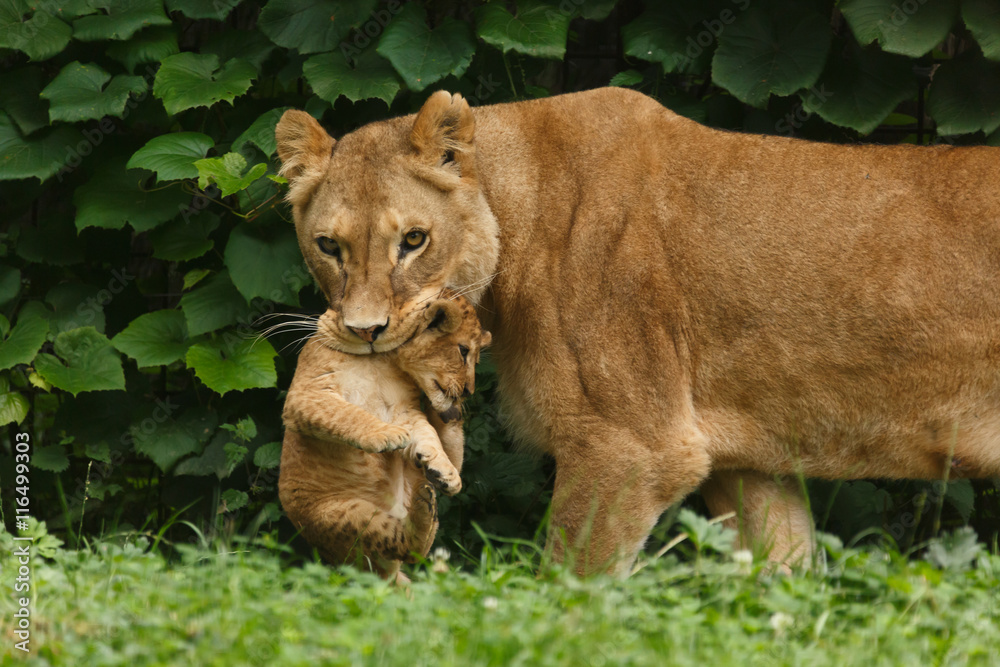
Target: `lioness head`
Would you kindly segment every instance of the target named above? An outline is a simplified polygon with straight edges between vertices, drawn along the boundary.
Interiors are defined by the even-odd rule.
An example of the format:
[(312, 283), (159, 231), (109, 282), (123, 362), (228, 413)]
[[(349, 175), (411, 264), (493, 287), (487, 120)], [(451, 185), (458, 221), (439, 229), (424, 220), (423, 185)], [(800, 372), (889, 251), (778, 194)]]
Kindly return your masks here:
[(479, 360), (481, 350), (491, 345), (492, 337), (489, 331), (483, 331), (471, 303), (460, 295), (446, 292), (443, 298), (432, 303), (430, 307), (422, 310), (418, 332), (411, 340), (395, 350), (398, 366), (415, 381), (438, 413), (447, 421), (458, 418), (460, 401), (475, 391), (475, 367)]
[(276, 127), (277, 150), (290, 186), (287, 198), (291, 204), (299, 243), (307, 265), (330, 305), (319, 321), (320, 336), (332, 347), (351, 354), (390, 351), (407, 340), (416, 332), (425, 304), (449, 287), (477, 302), (494, 271), (499, 249), (497, 224), (477, 181), (473, 114), (463, 97), (440, 91), (430, 97), (417, 115), (367, 125), (335, 141), (308, 113), (287, 110)]

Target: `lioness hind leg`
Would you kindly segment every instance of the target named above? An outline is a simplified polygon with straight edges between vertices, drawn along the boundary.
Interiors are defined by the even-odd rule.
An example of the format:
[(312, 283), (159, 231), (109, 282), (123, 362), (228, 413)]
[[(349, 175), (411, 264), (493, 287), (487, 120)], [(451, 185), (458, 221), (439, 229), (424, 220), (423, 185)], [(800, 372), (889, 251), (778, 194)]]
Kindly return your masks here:
[(738, 530), (738, 546), (767, 556), (769, 560), (789, 566), (805, 564), (813, 552), (813, 521), (797, 480), (777, 480), (761, 473), (750, 471), (715, 471), (701, 487), (702, 494), (711, 512), (717, 516), (732, 512), (737, 515), (725, 522), (727, 526)]

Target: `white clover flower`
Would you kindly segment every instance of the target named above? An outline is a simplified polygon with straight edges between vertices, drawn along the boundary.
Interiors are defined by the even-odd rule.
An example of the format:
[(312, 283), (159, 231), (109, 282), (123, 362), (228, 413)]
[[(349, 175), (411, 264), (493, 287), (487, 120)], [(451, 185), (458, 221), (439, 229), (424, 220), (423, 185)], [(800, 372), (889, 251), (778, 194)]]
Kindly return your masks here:
[(499, 601), (496, 597), (492, 596), (488, 596), (484, 598), (482, 603), (484, 608), (488, 610), (496, 610), (499, 605)]
[(783, 636), (786, 630), (794, 624), (794, 618), (791, 616), (782, 612), (778, 612), (770, 616), (769, 623), (776, 636)]

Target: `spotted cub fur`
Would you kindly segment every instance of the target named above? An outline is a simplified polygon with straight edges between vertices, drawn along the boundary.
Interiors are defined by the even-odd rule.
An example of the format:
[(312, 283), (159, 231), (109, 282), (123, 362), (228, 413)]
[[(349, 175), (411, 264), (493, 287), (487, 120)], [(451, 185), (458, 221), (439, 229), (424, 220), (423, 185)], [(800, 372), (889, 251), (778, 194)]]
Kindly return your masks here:
[[(356, 563), (387, 578), (399, 577), (400, 562), (427, 554), (437, 529), (435, 486), (449, 496), (461, 490), (460, 470), (464, 452), (460, 402), (474, 391), (474, 372), (480, 351), (490, 343), (490, 333), (482, 330), (473, 308), (462, 296), (448, 294), (418, 312), (421, 322), (412, 340), (388, 353), (362, 355), (346, 354), (327, 346), (322, 326), (304, 347), (284, 407), (285, 432), (279, 482), (279, 497), (290, 520), (330, 563)], [(429, 409), (421, 410), (421, 392), (426, 396)]]

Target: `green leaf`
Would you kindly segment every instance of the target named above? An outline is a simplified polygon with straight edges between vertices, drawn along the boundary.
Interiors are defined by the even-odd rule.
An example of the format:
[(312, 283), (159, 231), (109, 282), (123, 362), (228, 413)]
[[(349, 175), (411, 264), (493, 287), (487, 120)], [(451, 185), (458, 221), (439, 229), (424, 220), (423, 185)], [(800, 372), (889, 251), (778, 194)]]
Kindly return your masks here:
[(251, 64), (259, 72), (270, 55), (278, 49), (273, 42), (257, 29), (248, 30), (228, 29), (209, 36), (202, 44), (200, 48), (200, 54), (214, 54), (219, 58), (219, 62), (227, 62), (235, 58), (239, 58)]
[(277, 355), (270, 343), (267, 339), (253, 340), (242, 339), (230, 333), (214, 340), (193, 345), (187, 353), (186, 360), (188, 367), (193, 369), (197, 377), (208, 387), (221, 395), (234, 391), (241, 391), (254, 388), (268, 388), (276, 386), (276, 375), (274, 359)]
[(213, 413), (196, 409), (189, 409), (179, 417), (162, 414), (162, 410), (150, 409), (150, 416), (131, 426), (129, 430), (132, 435), (135, 451), (149, 457), (163, 472), (167, 472), (182, 458), (190, 454), (200, 453), (217, 426), (217, 418)]
[(171, 22), (164, 12), (162, 0), (102, 0), (98, 4), (105, 12), (76, 19), (73, 24), (73, 37), (82, 41), (115, 40), (127, 40), (140, 30), (150, 26), (169, 26)]
[(12, 300), (19, 294), (21, 287), (21, 272), (16, 268), (0, 263), (0, 306), (4, 305)]
[(283, 113), (292, 107), (279, 107), (266, 112), (260, 116), (245, 130), (235, 139), (231, 146), (232, 151), (239, 152), (245, 144), (251, 143), (257, 146), (266, 156), (271, 157), (276, 150), (275, 128)]
[(204, 190), (211, 183), (216, 185), (220, 188), (222, 197), (231, 195), (247, 188), (255, 181), (264, 175), (268, 166), (262, 162), (253, 167), (243, 176), (243, 172), (246, 168), (246, 159), (239, 153), (231, 152), (221, 157), (200, 159), (194, 163), (199, 175), (198, 187)]
[(19, 392), (0, 391), (0, 426), (4, 426), (8, 424), (20, 424), (27, 416), (30, 406), (29, 402), (26, 397)]
[(254, 465), (264, 469), (271, 469), (276, 468), (280, 465), (281, 451), (281, 442), (272, 442), (263, 445), (255, 451), (253, 459)]
[(161, 310), (144, 314), (136, 318), (121, 332), (112, 339), (112, 344), (120, 351), (135, 359), (140, 367), (167, 365), (184, 358), (190, 343), (184, 314), (178, 310)]
[(192, 456), (180, 462), (173, 471), (174, 476), (185, 475), (203, 476), (215, 474), (220, 480), (228, 476), (228, 469), (225, 450), (225, 446), (228, 442), (228, 435), (220, 430), (205, 448), (202, 454), (198, 456)]
[(179, 46), (176, 32), (172, 26), (153, 27), (143, 31), (134, 37), (126, 41), (112, 43), (106, 51), (107, 55), (121, 63), (132, 73), (139, 64), (146, 63), (158, 63), (169, 56), (179, 53)]
[(602, 21), (606, 19), (614, 8), (618, 0), (588, 0), (584, 3), (580, 4), (579, 11), (579, 15), (586, 20), (598, 21)]
[[(52, 313), (48, 315), (50, 330), (53, 335), (85, 326), (92, 326), (103, 334), (105, 327), (105, 319), (103, 308), (115, 295), (109, 290), (101, 290), (97, 287), (80, 282), (73, 281), (60, 283), (48, 291), (44, 300), (52, 307)], [(135, 276), (115, 270), (114, 285), (119, 293)]]
[(961, 4), (962, 16), (966, 25), (987, 58), (994, 60), (1000, 60), (1000, 3), (996, 0), (963, 0)]
[(229, 61), (219, 69), (218, 57), (212, 54), (198, 54), (185, 52), (164, 59), (157, 73), (152, 94), (163, 101), (168, 114), (173, 115), (190, 108), (210, 106), (220, 101), (230, 102), (237, 97), (247, 92), (257, 74), (256, 69), (246, 61), (235, 59)]
[[(0, 48), (10, 48), (19, 50), (27, 54), (32, 61), (45, 60), (60, 53), (70, 41), (72, 30), (68, 25), (54, 16), (46, 9), (39, 9), (33, 12), (35, 6), (26, 0), (0, 0)], [(31, 16), (26, 20), (21, 20), (30, 12)]]
[(303, 64), (303, 74), (317, 96), (333, 103), (342, 95), (354, 102), (364, 99), (375, 98), (382, 99), (389, 106), (400, 89), (400, 82), (391, 64), (372, 49), (367, 49), (354, 59), (353, 65), (349, 63), (343, 54), (336, 52), (323, 54), (311, 57)]
[(788, 5), (784, 11), (769, 11), (757, 4), (741, 14), (720, 34), (718, 47), (713, 58), (712, 73), (713, 81), (726, 89), (743, 102), (759, 108), (765, 107), (772, 93), (784, 96), (814, 85), (822, 72), (829, 47), (831, 35), (828, 20), (806, 10), (797, 9), (798, 5)]
[(242, 0), (166, 0), (166, 5), (168, 12), (179, 12), (191, 19), (212, 19), (223, 22), (231, 12), (233, 8), (239, 4)]
[(234, 286), (227, 272), (223, 271), (205, 280), (201, 286), (182, 296), (180, 306), (187, 322), (189, 334), (193, 337), (231, 325), (239, 323), (246, 324), (249, 317), (249, 306)]
[(56, 335), (54, 349), (59, 358), (45, 353), (38, 355), (34, 362), (36, 370), (47, 382), (74, 395), (86, 391), (125, 389), (125, 383), (121, 357), (107, 338), (92, 327), (83, 327)]
[(137, 232), (147, 231), (176, 216), (183, 210), (190, 199), (178, 186), (146, 191), (142, 185), (149, 173), (139, 170), (127, 170), (121, 163), (108, 165), (96, 174), (84, 185), (75, 190), (73, 200), (77, 210), (75, 223), (78, 230), (94, 227), (120, 229), (128, 222)]
[(814, 90), (801, 94), (804, 110), (810, 113), (816, 113), (829, 122), (856, 130), (862, 134), (867, 134), (875, 130), (901, 102), (915, 97), (917, 93), (917, 83), (912, 70), (912, 62), (907, 58), (885, 53), (875, 47), (863, 48), (855, 47), (850, 50), (848, 58), (832, 57)]
[(970, 481), (966, 479), (962, 479), (948, 484), (945, 495), (945, 499), (956, 509), (964, 522), (969, 522), (975, 503), (975, 491)]
[(144, 168), (157, 174), (157, 182), (198, 177), (198, 170), (194, 165), (195, 161), (203, 158), (214, 145), (212, 138), (204, 134), (196, 132), (175, 132), (153, 138), (131, 156), (127, 164), (127, 168)]
[(931, 540), (926, 553), (926, 559), (933, 564), (943, 569), (965, 570), (978, 557), (984, 546), (978, 542), (977, 535), (971, 527), (965, 526), (951, 533), (942, 535)]
[(58, 75), (41, 93), (42, 97), (50, 101), (49, 117), (52, 122), (60, 120), (70, 122), (102, 118), (107, 115), (122, 118), (126, 103), (132, 93), (140, 94), (146, 90), (146, 81), (140, 76), (120, 75), (113, 77), (100, 67), (92, 64), (86, 65), (74, 60), (62, 68)]
[[(198, 217), (188, 221), (181, 219), (174, 220), (152, 231), (149, 236), (153, 246), (153, 257), (169, 261), (187, 261), (202, 256), (214, 247), (214, 242), (207, 237), (219, 226), (219, 217), (212, 213), (202, 212)], [(191, 287), (185, 283), (184, 289)]]
[(988, 135), (1000, 127), (1000, 64), (985, 59), (981, 54), (971, 51), (967, 51), (945, 62), (936, 70), (928, 93), (927, 110), (937, 124), (937, 132), (942, 135), (973, 133), (981, 130)]
[(0, 180), (8, 180), (34, 177), (43, 182), (62, 169), (68, 152), (82, 140), (82, 135), (67, 125), (60, 125), (50, 129), (39, 131), (29, 139), (24, 137), (7, 114), (0, 110)]
[(235, 489), (227, 489), (220, 495), (220, 500), (223, 504), (225, 511), (236, 511), (246, 506), (249, 500), (248, 494), (243, 491)]
[(19, 257), (30, 262), (59, 266), (75, 264), (83, 261), (83, 244), (78, 241), (77, 231), (71, 218), (58, 212), (53, 212), (40, 218), (36, 226), (20, 226), (20, 235), (17, 242), (16, 251)]
[(709, 69), (712, 50), (717, 36), (705, 26), (717, 22), (720, 30), (728, 30), (722, 19), (732, 23), (737, 12), (733, 9), (727, 8), (711, 17), (715, 4), (688, 3), (665, 3), (649, 5), (641, 15), (622, 28), (622, 42), (625, 55), (660, 64), (664, 72), (699, 73)]
[(225, 263), (235, 286), (248, 302), (256, 297), (291, 305), (299, 305), (298, 293), (304, 285), (294, 268), (302, 264), (302, 256), (294, 230), (290, 226), (274, 227), (260, 227), (243, 222), (231, 232), (225, 251)]
[(0, 98), (0, 109), (7, 112), (17, 125), (23, 135), (27, 135), (49, 125), (48, 103), (40, 97), (42, 87), (43, 75), (42, 68), (35, 66), (25, 66), (0, 74), (0, 90), (3, 94)]
[(69, 460), (64, 447), (60, 445), (52, 445), (34, 448), (31, 458), (31, 466), (39, 470), (57, 473), (65, 471), (69, 466)]
[(536, 57), (559, 59), (564, 57), (571, 13), (559, 10), (557, 6), (535, 0), (518, 0), (516, 14), (512, 16), (501, 2), (491, 2), (476, 9), (477, 35), (487, 43), (501, 49), (505, 53), (511, 50)]
[(636, 85), (643, 81), (643, 75), (637, 71), (632, 69), (617, 73), (610, 81), (608, 85), (611, 86), (624, 86), (624, 87)]
[(914, 57), (922, 56), (932, 49), (948, 35), (958, 13), (958, 0), (923, 0), (919, 2), (900, 2), (896, 0), (841, 0), (838, 6), (859, 43), (866, 45), (877, 39), (884, 51)]
[(10, 332), (0, 343), (0, 370), (9, 369), (19, 364), (30, 364), (46, 340), (49, 330), (49, 324), (47, 319), (43, 314), (44, 306), (37, 302), (31, 302), (21, 309), (19, 316)]
[(450, 74), (460, 78), (470, 64), (476, 48), (475, 40), (469, 25), (447, 16), (433, 31), (428, 25), (426, 11), (420, 3), (411, 3), (403, 6), (385, 29), (378, 45), (377, 52), (389, 60), (411, 90), (418, 92)]
[(301, 55), (334, 50), (353, 28), (367, 20), (377, 5), (376, 0), (270, 0), (261, 12), (258, 21), (258, 28), (277, 45), (296, 49)]
[(203, 279), (212, 273), (210, 269), (193, 269), (185, 274), (183, 278), (183, 284), (182, 289), (185, 291), (193, 287)]

